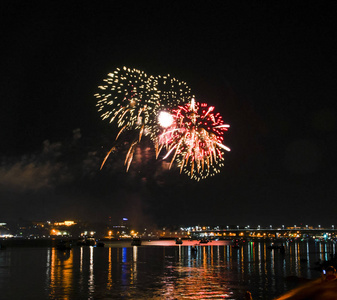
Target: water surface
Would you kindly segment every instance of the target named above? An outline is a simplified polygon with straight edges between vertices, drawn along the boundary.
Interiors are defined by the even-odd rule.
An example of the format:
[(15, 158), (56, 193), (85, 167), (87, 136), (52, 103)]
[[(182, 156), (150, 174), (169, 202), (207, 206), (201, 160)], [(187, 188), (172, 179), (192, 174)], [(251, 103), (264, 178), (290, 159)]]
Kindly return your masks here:
[(0, 299), (167, 299), (243, 299), (245, 291), (249, 290), (255, 299), (273, 299), (299, 284), (297, 280), (287, 280), (288, 275), (311, 279), (319, 277), (320, 272), (312, 269), (317, 261), (329, 259), (329, 254), (335, 251), (335, 245), (326, 243), (293, 242), (287, 244), (287, 251), (285, 255), (276, 250), (268, 250), (269, 243), (257, 242), (243, 243), (241, 248), (233, 248), (229, 242), (221, 241), (214, 241), (208, 244), (198, 246), (198, 252), (192, 251), (192, 246), (197, 242), (186, 242), (182, 245), (175, 245), (174, 241), (143, 242), (141, 247), (131, 246), (129, 242), (120, 242), (106, 243), (105, 248), (85, 247), (75, 247), (71, 250), (64, 252), (48, 247), (11, 247), (0, 251)]

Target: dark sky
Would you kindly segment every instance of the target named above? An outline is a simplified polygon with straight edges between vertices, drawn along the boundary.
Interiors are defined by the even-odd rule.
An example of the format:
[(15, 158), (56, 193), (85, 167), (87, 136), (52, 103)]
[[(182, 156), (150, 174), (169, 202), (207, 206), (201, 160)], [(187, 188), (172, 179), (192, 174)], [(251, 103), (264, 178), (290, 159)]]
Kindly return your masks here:
[[(335, 224), (337, 212), (336, 111), (337, 78), (336, 5), (334, 1), (231, 1), (136, 1), (2, 1), (0, 5), (2, 59), (0, 65), (1, 86), (0, 93), (0, 220), (23, 218), (37, 220), (58, 219), (107, 220), (110, 215), (115, 222), (127, 216), (136, 223), (191, 225), (204, 224), (276, 225), (281, 224)], [(163, 169), (163, 163), (154, 159), (151, 145), (145, 141), (137, 153), (129, 173), (125, 173), (123, 149), (111, 156), (103, 170), (98, 171), (106, 152), (114, 143), (117, 128), (100, 119), (93, 94), (109, 72), (124, 65), (153, 75), (168, 74), (187, 82), (198, 100), (214, 105), (231, 127), (225, 137), (225, 143), (233, 150), (228, 153), (221, 174), (197, 183), (176, 172)]]

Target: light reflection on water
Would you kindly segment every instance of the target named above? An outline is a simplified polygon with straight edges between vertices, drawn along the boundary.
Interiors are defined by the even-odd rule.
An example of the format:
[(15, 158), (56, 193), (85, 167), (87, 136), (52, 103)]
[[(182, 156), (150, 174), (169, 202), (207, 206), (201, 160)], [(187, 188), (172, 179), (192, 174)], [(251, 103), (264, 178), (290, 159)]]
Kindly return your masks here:
[[(50, 293), (49, 295), (51, 299), (57, 298), (61, 295), (68, 295), (72, 292), (73, 272), (73, 252), (71, 251), (64, 252), (58, 251), (53, 247), (51, 250), (50, 276)], [(49, 265), (48, 260), (48, 253), (47, 256), (47, 265)]]
[(64, 252), (51, 248), (8, 248), (0, 252), (0, 299), (168, 299), (242, 299), (246, 290), (251, 291), (254, 299), (271, 299), (296, 286), (296, 282), (290, 282), (284, 279), (288, 276), (297, 276), (311, 279), (320, 276), (319, 272), (311, 269), (317, 260), (327, 260), (335, 250), (335, 244), (325, 243), (294, 242), (286, 244), (287, 250), (285, 256), (276, 250), (268, 250), (269, 243), (251, 242), (244, 243), (241, 248), (233, 248), (229, 242), (219, 241), (199, 246), (197, 252), (191, 250), (195, 242), (184, 241), (184, 245), (175, 245), (174, 241), (143, 242), (141, 247), (131, 246), (129, 242), (107, 243), (105, 248), (83, 247), (75, 247), (71, 250)]

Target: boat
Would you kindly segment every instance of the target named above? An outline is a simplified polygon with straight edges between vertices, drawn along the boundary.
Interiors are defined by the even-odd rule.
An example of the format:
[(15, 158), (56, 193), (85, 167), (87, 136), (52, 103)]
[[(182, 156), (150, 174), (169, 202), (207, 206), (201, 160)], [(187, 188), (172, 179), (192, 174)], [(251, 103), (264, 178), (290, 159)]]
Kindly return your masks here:
[(97, 241), (96, 243), (96, 247), (104, 247), (105, 245), (105, 243), (101, 241)]
[(235, 249), (240, 249), (241, 247), (239, 243), (236, 243), (232, 245), (232, 248)]
[(95, 246), (96, 242), (94, 238), (86, 238), (78, 240), (77, 245), (80, 246)]
[(206, 238), (201, 238), (203, 239), (200, 239), (199, 243), (201, 244), (205, 244), (209, 242), (210, 241)]
[(141, 238), (137, 237), (134, 237), (132, 240), (131, 245), (134, 246), (141, 246)]
[(66, 251), (71, 249), (72, 247), (71, 243), (67, 241), (61, 241), (56, 245), (56, 249), (62, 251)]
[(176, 238), (175, 243), (178, 244), (183, 244), (183, 242), (181, 238)]
[(281, 253), (284, 253), (285, 251), (285, 246), (283, 245), (277, 245), (273, 243), (274, 244), (269, 245), (271, 246), (266, 247), (271, 250), (280, 250)]
[(241, 247), (241, 241), (237, 239), (232, 241), (234, 243), (231, 245), (233, 249), (240, 249)]

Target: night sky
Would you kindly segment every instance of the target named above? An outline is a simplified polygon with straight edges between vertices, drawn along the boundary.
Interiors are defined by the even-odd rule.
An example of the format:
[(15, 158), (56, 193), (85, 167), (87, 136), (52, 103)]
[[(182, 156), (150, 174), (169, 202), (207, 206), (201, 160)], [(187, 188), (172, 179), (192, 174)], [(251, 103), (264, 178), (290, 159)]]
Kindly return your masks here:
[[(337, 223), (336, 100), (337, 88), (336, 1), (203, 1), (136, 1), (1, 1), (1, 33), (0, 145), (0, 222), (22, 218), (32, 220), (62, 220), (67, 219), (108, 221), (109, 215), (116, 224), (124, 216), (136, 224), (219, 225), (291, 225), (295, 224), (328, 225)], [(99, 168), (104, 156), (114, 143), (117, 131), (116, 125), (101, 120), (94, 95), (109, 72), (124, 65), (154, 75), (169, 74), (188, 83), (197, 99), (215, 106), (231, 128), (225, 135), (224, 143), (233, 150), (225, 155), (225, 164), (220, 175), (195, 183), (175, 169), (167, 170), (164, 163), (154, 159), (151, 143), (144, 140), (127, 174), (124, 167), (125, 149), (113, 154), (100, 172)], [(127, 141), (131, 132), (122, 137)]]

